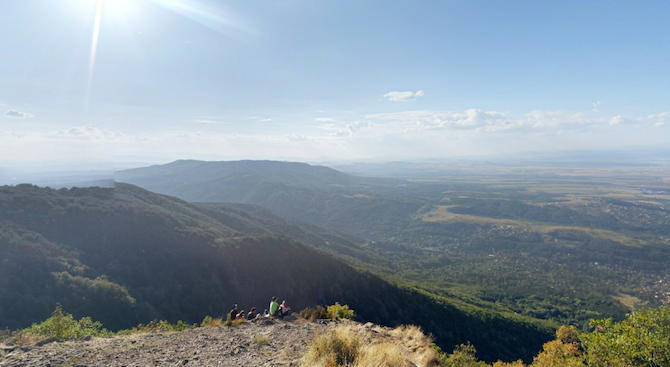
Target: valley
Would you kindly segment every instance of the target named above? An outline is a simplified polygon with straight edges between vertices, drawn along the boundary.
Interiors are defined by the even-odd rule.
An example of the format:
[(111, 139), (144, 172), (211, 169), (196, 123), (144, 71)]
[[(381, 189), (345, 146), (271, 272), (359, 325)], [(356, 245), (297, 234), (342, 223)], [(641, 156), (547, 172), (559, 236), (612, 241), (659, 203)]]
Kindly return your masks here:
[[(209, 196), (235, 192), (241, 195), (227, 199), (256, 204), (281, 214), (357, 237), (362, 249), (372, 254), (346, 255), (349, 264), (378, 273), (392, 281), (421, 289), (433, 295), (504, 312), (516, 313), (561, 324), (576, 323), (586, 326), (592, 317), (622, 318), (631, 307), (667, 304), (670, 297), (668, 285), (670, 250), (670, 170), (664, 161), (602, 165), (586, 162), (529, 162), (493, 163), (478, 162), (336, 166), (346, 173), (348, 168), (357, 175), (317, 185), (301, 182), (289, 187), (264, 176), (256, 183), (272, 189), (264, 194), (251, 187), (245, 190), (229, 179), (217, 186), (210, 179)], [(117, 178), (175, 195), (180, 193), (164, 183), (180, 176), (157, 166), (153, 170), (162, 174), (162, 187), (155, 187), (146, 174), (141, 182), (133, 179), (142, 169), (121, 172)], [(292, 197), (303, 206), (283, 205)]]
[(415, 323), (434, 335), (437, 344), (449, 351), (459, 343), (470, 342), (477, 347), (479, 358), (486, 361), (524, 359), (527, 363), (560, 325), (573, 324), (587, 332), (590, 319), (622, 320), (631, 309), (670, 303), (670, 218), (670, 175), (662, 164), (612, 168), (511, 167), (462, 165), (453, 173), (448, 166), (411, 166), (411, 173), (385, 171), (385, 175), (356, 176), (326, 168), (299, 163), (263, 161), (215, 162), (179, 161), (165, 165), (117, 172), (115, 188), (48, 189), (30, 185), (0, 187), (0, 262), (0, 327), (21, 328), (44, 319), (58, 302), (77, 317), (90, 316), (116, 331), (155, 319), (196, 323), (206, 315), (224, 315), (228, 304), (262, 305), (270, 294), (280, 294), (297, 310), (316, 304), (346, 303), (356, 310), (359, 320), (390, 326)]

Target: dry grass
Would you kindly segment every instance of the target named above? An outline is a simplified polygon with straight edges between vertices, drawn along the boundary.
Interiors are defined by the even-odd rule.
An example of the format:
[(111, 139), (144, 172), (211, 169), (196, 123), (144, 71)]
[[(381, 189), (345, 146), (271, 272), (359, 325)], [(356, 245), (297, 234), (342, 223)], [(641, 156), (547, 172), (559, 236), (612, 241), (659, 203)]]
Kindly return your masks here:
[(252, 339), (252, 343), (255, 344), (260, 347), (265, 345), (269, 345), (270, 343), (270, 339), (268, 335), (262, 334), (256, 334)]
[(329, 333), (316, 336), (313, 341), (312, 345), (302, 361), (308, 366), (327, 366), (331, 365), (352, 366), (358, 355), (362, 341), (360, 336), (353, 326), (343, 325), (345, 326), (339, 326)]
[(440, 365), (440, 360), (432, 346), (432, 338), (423, 334), (420, 328), (413, 326), (402, 326), (392, 330), (379, 327), (372, 328), (354, 324), (346, 324), (338, 326), (329, 333), (317, 336), (302, 361), (305, 366), (321, 367), (338, 366), (365, 367), (399, 367), (412, 366), (431, 367)]
[(205, 318), (201, 324), (201, 327), (215, 327), (220, 326), (224, 324), (224, 322), (222, 318), (217, 318), (215, 319), (208, 316), (208, 317)]
[(10, 343), (14, 345), (21, 346), (30, 346), (35, 344), (41, 340), (40, 338), (23, 331), (17, 331), (5, 334), (0, 340), (1, 343)]
[(626, 246), (640, 247), (644, 246), (644, 242), (612, 231), (586, 227), (569, 226), (544, 224), (523, 220), (503, 219), (499, 219), (481, 216), (451, 213), (448, 209), (456, 205), (448, 206), (437, 206), (432, 210), (424, 214), (418, 215), (418, 218), (426, 222), (453, 222), (476, 223), (482, 223), (513, 227), (523, 231), (535, 232), (545, 234), (558, 230), (568, 230), (581, 231), (595, 237), (611, 240)]
[(643, 301), (638, 298), (637, 297), (622, 293), (618, 293), (616, 294), (611, 297), (618, 301), (625, 306), (631, 309), (636, 308), (634, 307), (643, 303)]
[(363, 346), (360, 350), (358, 358), (356, 360), (356, 367), (393, 367), (412, 366), (402, 355), (395, 344), (386, 342), (382, 342), (380, 343), (370, 344)]
[(438, 356), (432, 345), (433, 340), (432, 336), (424, 334), (420, 327), (412, 325), (407, 326), (400, 326), (391, 331), (390, 334), (396, 337), (397, 341), (396, 343), (409, 350), (411, 353), (406, 354), (407, 358), (411, 360), (415, 365), (422, 366), (437, 366), (441, 363)]

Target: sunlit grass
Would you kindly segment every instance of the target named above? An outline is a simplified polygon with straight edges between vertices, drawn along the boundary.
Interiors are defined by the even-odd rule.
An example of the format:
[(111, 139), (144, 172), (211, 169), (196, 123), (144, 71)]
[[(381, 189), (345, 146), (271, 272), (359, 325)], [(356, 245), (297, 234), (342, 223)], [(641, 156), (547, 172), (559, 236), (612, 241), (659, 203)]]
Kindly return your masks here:
[(459, 222), (468, 223), (491, 224), (506, 227), (508, 226), (523, 231), (535, 232), (545, 234), (559, 230), (565, 230), (582, 231), (592, 236), (617, 242), (623, 245), (638, 247), (646, 245), (643, 241), (634, 239), (619, 233), (612, 231), (586, 227), (555, 225), (548, 225), (530, 221), (509, 219), (501, 219), (464, 214), (457, 214), (449, 212), (449, 208), (455, 207), (458, 205), (450, 205), (446, 206), (436, 206), (431, 211), (418, 215), (418, 218), (426, 222)]

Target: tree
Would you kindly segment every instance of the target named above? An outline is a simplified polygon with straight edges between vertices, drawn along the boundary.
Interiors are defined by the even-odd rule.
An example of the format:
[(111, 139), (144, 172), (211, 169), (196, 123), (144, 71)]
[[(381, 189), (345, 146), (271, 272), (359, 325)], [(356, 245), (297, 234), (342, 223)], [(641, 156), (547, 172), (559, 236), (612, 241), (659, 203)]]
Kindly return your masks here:
[(618, 323), (614, 323), (612, 319), (594, 320), (590, 323), (595, 329), (592, 333), (582, 336), (588, 366), (642, 366), (657, 367), (670, 365), (670, 308), (666, 307), (656, 309), (648, 309), (630, 314), (628, 318)]

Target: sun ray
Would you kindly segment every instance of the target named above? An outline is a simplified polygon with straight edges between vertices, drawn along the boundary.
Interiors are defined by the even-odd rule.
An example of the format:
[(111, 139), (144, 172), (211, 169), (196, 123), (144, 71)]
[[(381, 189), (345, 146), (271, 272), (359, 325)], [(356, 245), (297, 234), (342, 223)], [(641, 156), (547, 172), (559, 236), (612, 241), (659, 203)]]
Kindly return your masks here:
[(89, 71), (86, 96), (86, 100), (87, 110), (89, 105), (92, 86), (93, 75), (95, 63), (98, 41), (99, 37), (100, 25), (102, 16), (103, 4), (104, 0), (97, 0), (96, 11), (92, 41), (90, 57), (89, 64)]

